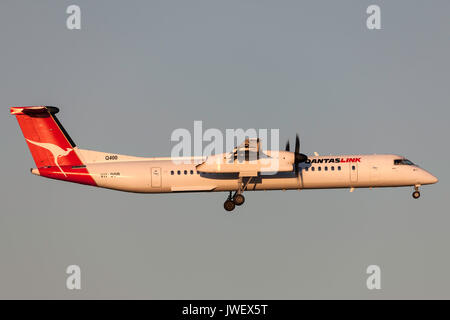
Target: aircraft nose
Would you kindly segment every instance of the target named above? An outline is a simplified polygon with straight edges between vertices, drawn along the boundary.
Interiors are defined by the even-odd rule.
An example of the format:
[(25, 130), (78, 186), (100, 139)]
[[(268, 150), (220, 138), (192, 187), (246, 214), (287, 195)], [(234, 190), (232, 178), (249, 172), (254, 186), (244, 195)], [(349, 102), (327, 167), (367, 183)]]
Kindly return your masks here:
[(438, 182), (439, 180), (437, 177), (431, 174), (430, 173), (431, 179), (431, 183), (433, 184)]
[(428, 172), (425, 172), (425, 175), (423, 184), (434, 184), (438, 182), (439, 181), (437, 177)]

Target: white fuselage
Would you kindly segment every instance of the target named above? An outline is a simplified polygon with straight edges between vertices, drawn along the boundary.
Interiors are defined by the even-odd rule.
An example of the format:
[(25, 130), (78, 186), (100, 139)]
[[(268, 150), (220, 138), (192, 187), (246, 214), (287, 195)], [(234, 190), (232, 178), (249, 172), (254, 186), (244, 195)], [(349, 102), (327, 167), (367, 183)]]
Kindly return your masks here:
[[(437, 182), (437, 178), (425, 170), (415, 165), (394, 165), (394, 159), (404, 159), (404, 157), (391, 154), (381, 155), (355, 155), (311, 156), (307, 163), (301, 163), (298, 177), (293, 171), (279, 172), (275, 174), (267, 173), (260, 173), (252, 178), (244, 190), (278, 190), (301, 189), (338, 188), (391, 187), (406, 186), (418, 186)], [(189, 164), (177, 164), (177, 159), (165, 158), (142, 158), (103, 153), (78, 149), (77, 152), (85, 161), (87, 169), (99, 187), (131, 192), (148, 193), (228, 191), (234, 191), (238, 189), (239, 181), (239, 173), (207, 173), (197, 171), (197, 165), (204, 161), (200, 158), (192, 158)]]
[(290, 145), (288, 141), (285, 150), (262, 150), (259, 138), (248, 138), (230, 152), (217, 154), (206, 157), (174, 158), (144, 158), (79, 149), (67, 133), (57, 118), (58, 108), (51, 106), (29, 106), (27, 107), (11, 107), (10, 113), (15, 115), (37, 167), (30, 171), (34, 174), (53, 179), (129, 192), (150, 193), (195, 192), (209, 192), (230, 191), (229, 195), (224, 204), (225, 210), (230, 211), (246, 202), (242, 192), (250, 190), (270, 190), (344, 188), (384, 187), (414, 186), (413, 198), (420, 198), (419, 185), (436, 183), (439, 179), (401, 156), (391, 154), (379, 155), (350, 155), (308, 156), (300, 152), (300, 138), (296, 135), (294, 152), (290, 152)]

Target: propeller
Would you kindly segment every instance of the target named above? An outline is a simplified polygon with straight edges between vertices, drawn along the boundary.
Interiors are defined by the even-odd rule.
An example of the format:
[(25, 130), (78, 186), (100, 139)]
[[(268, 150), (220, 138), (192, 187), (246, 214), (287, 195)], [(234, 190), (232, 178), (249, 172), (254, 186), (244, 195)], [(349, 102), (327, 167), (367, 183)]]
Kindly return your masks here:
[[(298, 178), (299, 174), (299, 164), (302, 163), (306, 162), (309, 158), (304, 154), (300, 153), (300, 140), (298, 134), (296, 134), (295, 146), (294, 157), (294, 168), (295, 174)], [(286, 151), (290, 151), (290, 148), (289, 139), (286, 144), (286, 148), (285, 149)], [(300, 172), (300, 175), (302, 175), (302, 172)], [(303, 178), (302, 176), (302, 180), (303, 182)]]
[[(301, 153), (300, 152), (300, 140), (298, 135), (297, 133), (295, 143), (294, 160), (294, 164), (297, 169), (295, 170), (298, 170), (298, 164), (301, 163), (305, 162), (309, 159), (308, 158), (305, 154)], [(290, 151), (290, 146), (289, 139), (286, 144), (285, 151)]]

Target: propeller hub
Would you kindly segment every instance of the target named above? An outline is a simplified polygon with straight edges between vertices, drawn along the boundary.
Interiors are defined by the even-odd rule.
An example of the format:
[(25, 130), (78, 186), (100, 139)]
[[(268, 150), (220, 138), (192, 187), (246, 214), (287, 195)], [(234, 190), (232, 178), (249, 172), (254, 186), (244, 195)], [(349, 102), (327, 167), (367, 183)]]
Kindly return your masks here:
[(296, 153), (295, 156), (295, 163), (300, 163), (307, 162), (305, 161), (309, 158), (304, 154), (300, 153)]
[[(295, 151), (293, 152), (294, 156), (294, 169), (297, 173), (298, 169), (298, 164), (306, 162), (308, 159), (308, 157), (304, 154), (300, 153), (300, 140), (298, 134), (296, 135), (295, 146)], [(290, 150), (290, 148), (289, 139), (286, 144), (285, 150), (289, 152)]]

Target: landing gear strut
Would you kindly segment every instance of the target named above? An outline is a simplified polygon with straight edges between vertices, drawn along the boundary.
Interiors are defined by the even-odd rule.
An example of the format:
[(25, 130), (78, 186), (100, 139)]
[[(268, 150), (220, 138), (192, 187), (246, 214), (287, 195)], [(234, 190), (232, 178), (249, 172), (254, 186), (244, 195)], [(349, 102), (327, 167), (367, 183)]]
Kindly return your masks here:
[(415, 190), (412, 194), (412, 195), (414, 199), (418, 199), (420, 197), (419, 186), (415, 186)]
[(227, 199), (224, 204), (224, 207), (226, 211), (231, 211), (235, 209), (235, 206), (240, 206), (245, 203), (245, 198), (242, 193), (244, 191), (251, 180), (251, 177), (249, 178), (245, 184), (244, 185), (243, 179), (244, 178), (240, 177), (238, 183), (238, 191), (237, 189), (233, 196), (231, 190)]

